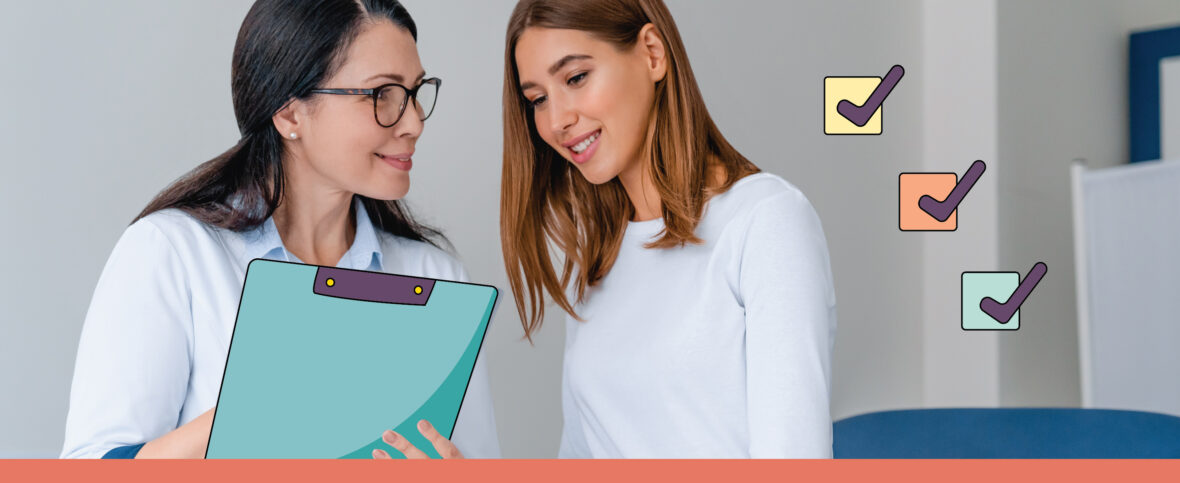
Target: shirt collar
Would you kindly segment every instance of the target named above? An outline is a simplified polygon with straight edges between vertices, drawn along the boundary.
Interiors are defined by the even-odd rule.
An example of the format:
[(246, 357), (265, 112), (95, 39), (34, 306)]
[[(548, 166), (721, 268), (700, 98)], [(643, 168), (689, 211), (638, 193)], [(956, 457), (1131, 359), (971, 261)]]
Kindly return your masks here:
[[(375, 271), (383, 271), (383, 254), (377, 233), (359, 196), (354, 198), (354, 206), (356, 217), (356, 231), (353, 244), (340, 260), (338, 267)], [(297, 262), (301, 262), (297, 257), (287, 251), (278, 232), (272, 216), (267, 218), (263, 224), (244, 234), (246, 263), (257, 258)]]

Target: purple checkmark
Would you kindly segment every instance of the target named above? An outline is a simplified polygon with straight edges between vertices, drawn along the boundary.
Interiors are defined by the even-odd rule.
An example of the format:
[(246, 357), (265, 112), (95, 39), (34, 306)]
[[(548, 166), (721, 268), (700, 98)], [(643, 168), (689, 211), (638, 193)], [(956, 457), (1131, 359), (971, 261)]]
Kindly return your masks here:
[(980, 309), (1001, 324), (1007, 324), (1012, 317), (1024, 302), (1032, 291), (1047, 272), (1047, 266), (1042, 262), (1037, 262), (1007, 301), (1002, 304), (991, 297), (985, 297), (980, 303)]
[(904, 68), (899, 65), (894, 65), (867, 99), (863, 105), (859, 106), (846, 99), (840, 101), (837, 105), (837, 112), (854, 124), (859, 127), (863, 127), (880, 107), (886, 98), (892, 91), (904, 74)]
[(952, 190), (945, 200), (939, 201), (928, 195), (923, 195), (919, 200), (919, 207), (934, 218), (941, 222), (945, 222), (956, 209), (986, 169), (985, 163), (977, 159), (971, 166)]

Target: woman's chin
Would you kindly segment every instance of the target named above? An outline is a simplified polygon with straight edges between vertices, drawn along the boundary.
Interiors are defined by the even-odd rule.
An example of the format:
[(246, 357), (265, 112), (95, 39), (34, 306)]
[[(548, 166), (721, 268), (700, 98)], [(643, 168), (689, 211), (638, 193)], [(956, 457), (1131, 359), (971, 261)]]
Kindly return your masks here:
[(387, 201), (391, 201), (403, 199), (408, 194), (409, 188), (409, 182), (394, 185), (379, 187), (379, 189), (369, 190), (369, 193), (359, 193), (365, 196), (376, 200)]
[(595, 169), (595, 167), (580, 165), (575, 165), (584, 178), (593, 185), (600, 185), (610, 181), (616, 177), (618, 173), (603, 172), (603, 170)]

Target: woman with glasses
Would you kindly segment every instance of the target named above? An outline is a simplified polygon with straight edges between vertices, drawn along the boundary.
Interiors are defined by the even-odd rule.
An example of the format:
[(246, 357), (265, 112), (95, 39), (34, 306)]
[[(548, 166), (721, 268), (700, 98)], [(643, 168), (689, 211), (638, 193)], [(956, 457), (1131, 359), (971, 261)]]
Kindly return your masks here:
[[(546, 293), (567, 314), (562, 393), (564, 424), (559, 454), (563, 457), (654, 458), (831, 457), (830, 360), (835, 324), (835, 298), (825, 238), (816, 212), (801, 191), (778, 175), (762, 172), (728, 143), (709, 116), (674, 21), (662, 0), (521, 0), (509, 20), (505, 55), (503, 172), (501, 202), (501, 236), (506, 269), (527, 336), (540, 329)], [(558, 268), (548, 250), (555, 245), (564, 259)]]
[[(400, 201), (409, 190), (415, 145), (435, 105), (441, 80), (427, 77), (417, 53), (415, 23), (397, 0), (258, 0), (241, 26), (233, 57), (232, 94), (241, 140), (222, 155), (202, 164), (162, 191), (135, 219), (117, 243), (100, 277), (83, 327), (72, 388), (63, 457), (203, 458), (247, 265), (257, 258), (465, 281), (468, 276), (459, 262), (436, 244), (445, 240), (440, 233), (417, 223)], [(499, 454), (485, 363), (480, 355), (456, 424), (453, 445), (424, 421), (418, 427), (441, 454), (494, 457)], [(405, 447), (405, 438), (387, 430), (381, 437), (393, 447)], [(374, 383), (379, 383), (381, 373), (374, 368)], [(373, 457), (390, 456), (379, 449)]]

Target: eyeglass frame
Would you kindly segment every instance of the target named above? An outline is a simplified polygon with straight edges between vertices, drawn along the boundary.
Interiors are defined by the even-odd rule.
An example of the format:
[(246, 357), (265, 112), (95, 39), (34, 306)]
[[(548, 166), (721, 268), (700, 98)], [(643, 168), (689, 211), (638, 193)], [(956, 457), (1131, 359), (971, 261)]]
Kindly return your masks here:
[[(357, 95), (366, 95), (372, 98), (374, 119), (380, 127), (389, 128), (396, 125), (404, 115), (406, 109), (411, 101), (418, 103), (417, 95), (422, 85), (433, 84), (436, 90), (436, 96), (430, 110), (421, 121), (428, 119), (432, 114), (437, 101), (437, 92), (441, 90), (442, 79), (435, 77), (423, 80), (412, 89), (398, 83), (386, 83), (371, 89), (310, 89), (308, 94)], [(402, 89), (406, 95), (399, 109), (399, 113), (394, 122), (388, 125), (383, 124), (379, 119), (376, 94), (382, 90), (394, 86)]]

